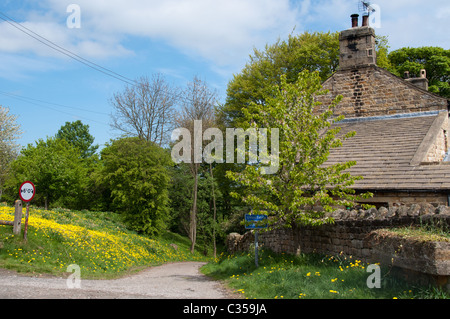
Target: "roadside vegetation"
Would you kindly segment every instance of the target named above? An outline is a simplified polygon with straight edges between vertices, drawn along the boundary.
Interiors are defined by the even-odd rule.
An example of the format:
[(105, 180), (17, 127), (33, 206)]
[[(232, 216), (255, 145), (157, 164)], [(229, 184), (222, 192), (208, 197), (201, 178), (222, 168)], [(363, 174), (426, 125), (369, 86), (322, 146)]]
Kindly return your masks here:
[(298, 256), (283, 254), (276, 254), (262, 249), (259, 253), (259, 268), (255, 267), (254, 253), (246, 253), (235, 255), (222, 254), (214, 261), (201, 268), (203, 273), (216, 279), (224, 280), (229, 287), (243, 298), (255, 299), (450, 299), (450, 294), (439, 288), (424, 286), (413, 285), (395, 276), (389, 268), (381, 268), (381, 288), (368, 288), (367, 281), (372, 272), (367, 272), (367, 264), (354, 258), (341, 255), (333, 256), (310, 254), (302, 254)]
[(398, 228), (393, 228), (388, 230), (404, 237), (409, 238), (414, 238), (421, 241), (443, 241), (450, 242), (450, 226), (443, 223), (435, 222), (437, 223), (430, 223), (413, 226), (404, 227)]
[[(190, 243), (187, 238), (171, 232), (167, 232), (158, 237), (152, 238), (128, 230), (123, 223), (119, 214), (108, 212), (77, 211), (64, 209), (45, 210), (31, 207), (30, 212), (28, 231), (28, 242), (24, 242), (22, 235), (14, 236), (11, 226), (0, 226), (0, 268), (15, 270), (24, 273), (43, 273), (63, 276), (70, 264), (77, 264), (80, 268), (83, 278), (109, 279), (117, 277), (149, 267), (169, 262), (186, 261), (206, 261), (210, 259), (199, 253), (189, 253)], [(14, 220), (14, 208), (3, 205), (0, 208), (0, 220)]]
[[(368, 288), (366, 283), (369, 275), (366, 264), (350, 256), (331, 256), (308, 254), (297, 256), (285, 254), (277, 254), (264, 250), (259, 251), (259, 268), (255, 267), (254, 252), (235, 255), (229, 255), (223, 252), (213, 259), (211, 246), (207, 257), (200, 252), (190, 253), (190, 239), (168, 231), (154, 239), (127, 229), (119, 214), (108, 212), (79, 211), (64, 209), (47, 210), (31, 207), (28, 231), (28, 243), (24, 242), (22, 235), (13, 235), (11, 226), (0, 226), (0, 268), (13, 270), (26, 274), (47, 274), (61, 276), (68, 276), (67, 267), (72, 264), (79, 265), (83, 278), (104, 279), (116, 278), (139, 271), (147, 267), (159, 265), (169, 262), (188, 261), (199, 261), (210, 262), (201, 269), (203, 273), (217, 280), (221, 280), (241, 298), (274, 299), (426, 299), (434, 298), (450, 299), (450, 294), (438, 288), (412, 285), (394, 276), (390, 269), (382, 268), (382, 288)], [(14, 208), (2, 204), (0, 208), (0, 220), (14, 220)], [(200, 242), (203, 248), (207, 246)]]

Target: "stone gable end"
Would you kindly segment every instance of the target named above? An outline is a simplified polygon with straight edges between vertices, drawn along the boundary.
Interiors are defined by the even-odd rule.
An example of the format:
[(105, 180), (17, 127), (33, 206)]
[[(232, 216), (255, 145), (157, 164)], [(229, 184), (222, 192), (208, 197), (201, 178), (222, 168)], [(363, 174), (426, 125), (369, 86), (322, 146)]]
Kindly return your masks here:
[(325, 95), (317, 97), (317, 101), (322, 103), (322, 108), (329, 105), (332, 100), (340, 94), (344, 97), (338, 105), (335, 111), (335, 115), (343, 115), (347, 118), (361, 117), (382, 116), (406, 113), (436, 111), (447, 110), (447, 100), (432, 93), (420, 88), (409, 82), (404, 80), (377, 66), (369, 66), (352, 69), (339, 70), (332, 76), (323, 83), (323, 88), (330, 92)]

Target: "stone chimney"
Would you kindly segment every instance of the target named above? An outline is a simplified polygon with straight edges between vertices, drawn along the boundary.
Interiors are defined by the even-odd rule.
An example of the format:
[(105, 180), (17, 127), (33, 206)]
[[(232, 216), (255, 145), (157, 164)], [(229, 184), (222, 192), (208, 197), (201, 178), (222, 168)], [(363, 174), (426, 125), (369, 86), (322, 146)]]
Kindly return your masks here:
[(363, 16), (362, 26), (358, 27), (358, 14), (351, 14), (352, 28), (342, 31), (339, 36), (340, 46), (340, 60), (339, 67), (341, 70), (348, 69), (354, 69), (365, 66), (376, 65), (375, 38), (375, 30), (368, 25), (368, 16)]
[(405, 71), (404, 74), (404, 76), (405, 80), (415, 85), (420, 88), (425, 89), (423, 90), (428, 90), (428, 80), (426, 77), (426, 70), (421, 68), (419, 77), (410, 77), (409, 75), (409, 71)]

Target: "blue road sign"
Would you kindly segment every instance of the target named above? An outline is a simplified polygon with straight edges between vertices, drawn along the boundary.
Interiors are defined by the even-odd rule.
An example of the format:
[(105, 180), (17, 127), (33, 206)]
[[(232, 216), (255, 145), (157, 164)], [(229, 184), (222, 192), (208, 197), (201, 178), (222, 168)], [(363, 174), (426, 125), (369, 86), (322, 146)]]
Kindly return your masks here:
[(268, 216), (263, 214), (254, 215), (252, 214), (246, 214), (245, 217), (245, 228), (248, 229), (259, 229), (266, 228), (268, 227), (267, 220)]

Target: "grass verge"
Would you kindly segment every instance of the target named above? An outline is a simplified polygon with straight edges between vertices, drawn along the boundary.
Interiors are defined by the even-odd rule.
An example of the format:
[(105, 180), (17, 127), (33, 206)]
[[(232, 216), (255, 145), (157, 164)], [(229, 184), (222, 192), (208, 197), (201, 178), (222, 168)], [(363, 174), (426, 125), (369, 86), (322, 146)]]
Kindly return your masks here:
[[(135, 233), (126, 229), (125, 225), (121, 223), (119, 214), (105, 212), (73, 211), (64, 209), (48, 210), (39, 209), (30, 207), (30, 213), (28, 231), (28, 242), (23, 241), (23, 234), (14, 237), (11, 226), (0, 226), (0, 267), (26, 273), (44, 273), (58, 275), (64, 275), (69, 265), (74, 264), (79, 265), (83, 278), (107, 279), (119, 277), (129, 273), (137, 271), (149, 266), (159, 265), (167, 262), (186, 261), (206, 261), (211, 260), (199, 253), (191, 254), (189, 250), (189, 241), (183, 237), (169, 232), (158, 238), (152, 239)], [(0, 209), (0, 220), (14, 220), (14, 208), (2, 205)], [(24, 228), (22, 223), (22, 234)]]
[(203, 273), (217, 279), (223, 280), (232, 289), (246, 298), (267, 299), (385, 299), (408, 299), (415, 298), (422, 299), (439, 298), (446, 299), (450, 298), (450, 294), (436, 288), (414, 286), (392, 276), (389, 270), (381, 268), (381, 288), (368, 288), (367, 281), (371, 273), (367, 272), (367, 265), (351, 257), (339, 256), (330, 256), (307, 254), (296, 256), (277, 254), (262, 250), (260, 254), (259, 267), (255, 268), (254, 254), (228, 255), (222, 255), (202, 268)]

